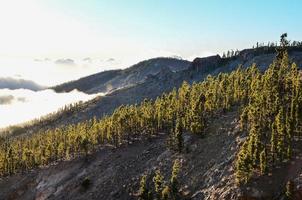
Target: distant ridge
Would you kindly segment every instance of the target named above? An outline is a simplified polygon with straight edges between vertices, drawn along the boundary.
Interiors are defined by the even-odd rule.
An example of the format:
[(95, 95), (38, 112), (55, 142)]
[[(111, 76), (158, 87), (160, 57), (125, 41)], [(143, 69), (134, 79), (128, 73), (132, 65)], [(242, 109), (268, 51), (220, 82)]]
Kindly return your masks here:
[(155, 58), (143, 61), (129, 67), (123, 70), (113, 70), (101, 72), (93, 75), (81, 78), (77, 80), (68, 82), (54, 87), (52, 88), (57, 92), (68, 92), (74, 89), (90, 94), (93, 93), (103, 92), (104, 93), (110, 92), (117, 89), (127, 87), (142, 82), (150, 75), (154, 75), (161, 71), (162, 69), (167, 68), (174, 72), (186, 69), (190, 66), (190, 62), (176, 58), (167, 58), (161, 57), (159, 58)]

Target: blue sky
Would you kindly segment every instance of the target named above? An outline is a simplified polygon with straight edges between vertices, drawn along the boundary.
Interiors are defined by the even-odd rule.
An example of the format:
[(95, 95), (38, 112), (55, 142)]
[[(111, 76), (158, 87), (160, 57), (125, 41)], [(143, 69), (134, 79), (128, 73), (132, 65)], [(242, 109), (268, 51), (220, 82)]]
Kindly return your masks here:
[[(45, 85), (55, 84), (97, 72), (114, 68), (124, 68), (144, 59), (161, 56), (179, 56), (191, 60), (196, 57), (200, 57), (224, 52), (230, 49), (242, 49), (251, 47), (257, 42), (278, 41), (281, 34), (287, 32), (290, 40), (302, 40), (302, 14), (300, 10), (302, 6), (302, 0), (252, 0), (123, 0), (29, 0), (25, 1), (11, 0), (0, 2), (0, 21), (1, 27), (0, 44), (0, 66), (3, 76), (15, 76), (30, 79)], [(57, 59), (71, 59), (75, 62), (71, 67), (53, 65)], [(82, 64), (83, 58), (91, 58), (91, 62)], [(46, 62), (32, 63), (33, 60), (46, 60)], [(34, 69), (35, 74), (31, 73)]]
[[(264, 1), (256, 0), (251, 1), (235, 0), (164, 0), (126, 0), (88, 1), (51, 1), (52, 6), (71, 16), (76, 16), (85, 23), (93, 24), (95, 28), (100, 30), (104, 28), (110, 33), (117, 37), (122, 37), (126, 40), (143, 42), (152, 48), (161, 48), (174, 51), (185, 56), (196, 53), (203, 52), (219, 52), (231, 48), (242, 48), (249, 47), (257, 41), (263, 41), (278, 40), (279, 35), (284, 32), (288, 32), (291, 39), (301, 39), (302, 29), (300, 19), (302, 19), (302, 12), (299, 10), (302, 6), (302, 2), (298, 0), (280, 1), (282, 0), (268, 0)], [(99, 25), (103, 27), (96, 27)]]

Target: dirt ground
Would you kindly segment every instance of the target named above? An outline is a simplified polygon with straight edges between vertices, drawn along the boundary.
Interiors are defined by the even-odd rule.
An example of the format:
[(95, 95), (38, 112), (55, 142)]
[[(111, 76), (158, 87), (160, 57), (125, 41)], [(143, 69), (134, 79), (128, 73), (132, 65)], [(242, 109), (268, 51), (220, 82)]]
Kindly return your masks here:
[(103, 200), (124, 199), (137, 199), (140, 178), (143, 174), (147, 174), (151, 183), (151, 177), (156, 169), (160, 169), (167, 182), (170, 175), (173, 162), (176, 158), (181, 160), (181, 168), (179, 180), (181, 186), (180, 190), (186, 199), (271, 199), (278, 196), (283, 187), (284, 182), (290, 179), (294, 179), (301, 174), (302, 157), (299, 151), (295, 152), (296, 158), (291, 163), (280, 166), (272, 171), (273, 176), (265, 176), (256, 178), (247, 187), (237, 188), (234, 179), (234, 160), (238, 149), (246, 137), (238, 129), (238, 110), (219, 115), (210, 123), (205, 137), (189, 134), (184, 134), (185, 146), (183, 153), (179, 154), (168, 149), (166, 143), (167, 135), (162, 133), (151, 139), (135, 142), (129, 145), (125, 145), (116, 149), (109, 146), (104, 147), (97, 152), (89, 156), (88, 161), (83, 158), (79, 158), (71, 161), (62, 161), (42, 169), (36, 169), (26, 173), (0, 178), (0, 200), (30, 200), (35, 199), (39, 200), (50, 199), (62, 200), (79, 199)]

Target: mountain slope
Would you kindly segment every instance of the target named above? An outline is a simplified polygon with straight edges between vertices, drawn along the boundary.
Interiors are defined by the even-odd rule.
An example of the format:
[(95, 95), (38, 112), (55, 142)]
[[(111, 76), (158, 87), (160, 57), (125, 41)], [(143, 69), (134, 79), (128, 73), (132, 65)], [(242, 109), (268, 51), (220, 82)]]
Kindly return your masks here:
[[(144, 80), (138, 83), (129, 85), (111, 92), (104, 96), (98, 97), (82, 104), (77, 108), (75, 108), (76, 112), (67, 112), (52, 116), (49, 121), (45, 121), (45, 123), (38, 123), (17, 131), (22, 133), (35, 132), (39, 130), (78, 122), (96, 117), (98, 118), (111, 113), (116, 108), (122, 105), (139, 103), (145, 99), (154, 99), (162, 94), (162, 93), (171, 91), (173, 88), (177, 88), (185, 81), (191, 83), (204, 80), (209, 75), (217, 75), (222, 72), (230, 72), (234, 70), (240, 65), (247, 67), (254, 63), (262, 70), (266, 69), (275, 57), (274, 49), (264, 50), (260, 48), (259, 52), (254, 49), (247, 49), (240, 52), (239, 55), (231, 58), (221, 58), (219, 55), (202, 58), (197, 58), (187, 67), (187, 61), (180, 61), (186, 64), (182, 67), (178, 67), (179, 71), (171, 71), (169, 67), (164, 67), (156, 68), (157, 74), (154, 75), (150, 74), (147, 76), (139, 76)], [(298, 67), (302, 67), (302, 48), (289, 48), (290, 57), (292, 61), (296, 62)], [(148, 70), (143, 70), (145, 73), (150, 72), (149, 68), (153, 69), (155, 65), (141, 65), (142, 62), (127, 69), (126, 68), (127, 73), (122, 72), (127, 77), (132, 77), (135, 71), (141, 71), (144, 66), (147, 66)], [(86, 93), (100, 87), (93, 86), (86, 89)], [(175, 65), (179, 65), (178, 60), (176, 59), (172, 59)], [(92, 79), (91, 77), (81, 79), (86, 81)], [(98, 81), (102, 81), (102, 79), (98, 79), (99, 73), (95, 77)], [(151, 60), (151, 63), (156, 63), (157, 59)], [(109, 83), (117, 79), (114, 78), (109, 80)], [(119, 74), (117, 80), (122, 80)], [(107, 82), (100, 86), (104, 87), (108, 82)], [(80, 85), (81, 81), (76, 83)], [(167, 62), (171, 62), (168, 58)], [(101, 92), (105, 90), (97, 90)], [(122, 73), (118, 71), (117, 74)], [(145, 61), (149, 63), (150, 61)]]
[[(234, 152), (236, 152), (237, 146), (236, 138), (238, 134), (238, 128), (237, 123), (238, 115), (238, 111), (234, 110), (226, 115), (222, 115), (216, 119), (208, 129), (210, 134), (205, 138), (201, 138), (190, 134), (185, 134), (185, 144), (188, 148), (186, 153), (180, 155), (172, 151), (167, 149), (166, 144), (167, 135), (163, 133), (150, 140), (138, 141), (131, 144), (115, 149), (109, 146), (105, 147), (95, 154), (90, 156), (87, 162), (82, 157), (73, 161), (64, 161), (54, 166), (50, 166), (45, 169), (38, 169), (26, 174), (18, 174), (0, 180), (0, 189), (1, 187), (0, 199), (30, 200), (31, 199), (54, 199), (58, 200), (69, 199), (105, 199), (109, 200), (120, 199), (136, 199), (135, 196), (138, 191), (140, 177), (145, 173), (149, 175), (153, 174), (156, 169), (160, 169), (163, 174), (169, 176), (171, 172), (171, 166), (174, 159), (181, 159), (182, 163), (182, 168), (180, 178), (183, 192), (189, 199), (202, 199), (202, 196), (207, 199), (212, 199), (213, 190), (217, 191), (217, 195), (230, 199), (231, 195), (235, 190), (232, 178), (233, 171), (231, 165), (234, 159)], [(90, 182), (88, 189), (83, 188), (82, 183), (85, 178), (89, 178)], [(220, 186), (219, 184), (222, 180), (227, 184)], [(211, 148), (215, 145), (218, 148)], [(217, 173), (217, 169), (222, 170)]]
[(80, 80), (75, 81), (67, 82), (57, 86), (53, 87), (53, 89), (57, 92), (69, 92), (75, 89), (79, 90), (80, 91), (89, 93), (88, 91), (92, 88), (100, 86), (105, 84), (112, 79), (119, 75), (120, 75), (122, 70), (112, 70), (108, 71), (102, 72), (85, 77), (78, 79)]
[(165, 68), (168, 68), (172, 71), (178, 71), (182, 70), (187, 69), (191, 62), (185, 60), (181, 60), (172, 58), (155, 58), (149, 60), (143, 61), (123, 70), (114, 70), (102, 72), (86, 77), (73, 81), (56, 86), (53, 89), (58, 92), (68, 92), (74, 89), (78, 89), (80, 91), (91, 94), (100, 92), (105, 93), (121, 88), (132, 86), (132, 85), (143, 82), (147, 77), (149, 75), (154, 75), (158, 73)]
[[(30, 150), (36, 152), (43, 152), (47, 150), (47, 144), (43, 138), (59, 138), (50, 143), (56, 144), (63, 155), (55, 158), (69, 159), (70, 151), (60, 148), (67, 136), (72, 148), (80, 144), (80, 149), (74, 151), (73, 158), (86, 151), (86, 159), (79, 158), (69, 162), (59, 162), (55, 167), (47, 166), (47, 169), (37, 169), (28, 175), (14, 175), (3, 180), (0, 184), (3, 188), (3, 198), (75, 199), (79, 198), (100, 199), (129, 199), (137, 197), (139, 178), (143, 172), (152, 177), (156, 169), (160, 169), (166, 178), (171, 172), (172, 159), (179, 158), (182, 164), (182, 169), (179, 178), (181, 195), (186, 199), (270, 199), (283, 196), (286, 181), (297, 178), (300, 174), (301, 156), (300, 135), (295, 136), (293, 143), (293, 151), (295, 156), (291, 162), (280, 162), (276, 168), (272, 167), (268, 174), (260, 174), (256, 164), (248, 165), (255, 168), (252, 181), (247, 185), (241, 187), (235, 186), (234, 159), (239, 148), (243, 149), (251, 146), (241, 145), (251, 141), (255, 144), (260, 144), (250, 139), (251, 132), (245, 129), (239, 130), (239, 113), (245, 113), (237, 109), (238, 103), (242, 102), (241, 106), (245, 104), (244, 110), (252, 108), (254, 98), (264, 94), (269, 97), (284, 94), (281, 99), (288, 96), (278, 90), (275, 94), (271, 88), (275, 84), (263, 84), (263, 80), (279, 80), (280, 88), (287, 88), (286, 94), (290, 91), (295, 91), (300, 94), (300, 74), (293, 65), (289, 69), (288, 60), (284, 59), (280, 68), (275, 64), (264, 75), (258, 72), (256, 68), (252, 67), (247, 70), (238, 70), (229, 75), (224, 74), (214, 79), (210, 78), (205, 82), (193, 85), (188, 97), (181, 91), (178, 95), (162, 98), (163, 113), (157, 103), (149, 110), (145, 104), (136, 111), (124, 110), (117, 112), (107, 121), (100, 123), (87, 123), (83, 126), (78, 126), (74, 129), (58, 129), (54, 132), (46, 133), (45, 137), (38, 135), (37, 139), (33, 139), (35, 145), (31, 146)], [(173, 72), (166, 67), (156, 75), (150, 75), (144, 82), (112, 92), (104, 97), (100, 97), (81, 105), (81, 109), (69, 116), (61, 117), (56, 125), (72, 123), (96, 116), (100, 117), (115, 106), (124, 102), (133, 103), (141, 100), (146, 95), (153, 99), (157, 96), (156, 91), (161, 92), (171, 89), (186, 80), (191, 83), (197, 80), (202, 80), (207, 74), (216, 74), (220, 71), (231, 69), (243, 57), (239, 55), (237, 58), (222, 59), (218, 56), (196, 59), (188, 69), (177, 72)], [(176, 153), (166, 148), (167, 143), (171, 149), (170, 137), (177, 133), (178, 128), (174, 127), (173, 116), (181, 116), (183, 121), (189, 118), (195, 112), (209, 118), (201, 126), (206, 129), (194, 134), (183, 133), (184, 143), (183, 151)], [(86, 139), (93, 141), (98, 134), (109, 136), (108, 143), (91, 143), (94, 149), (102, 150), (87, 157), (87, 144)], [(203, 119), (193, 117), (184, 130), (194, 133), (191, 125), (195, 123), (195, 118), (202, 124)], [(119, 146), (113, 139), (121, 133), (121, 148), (113, 148), (109, 144)], [(172, 123), (173, 130), (159, 128), (163, 122)], [(13, 157), (19, 153), (11, 151), (3, 146), (4, 157), (12, 152)], [(289, 82), (283, 80), (296, 80), (297, 84), (294, 89), (288, 86)], [(178, 114), (183, 112), (178, 105), (188, 105), (184, 116)], [(239, 157), (236, 161), (236, 180), (238, 180), (238, 171), (246, 168), (238, 168)], [(16, 190), (5, 186), (15, 181), (20, 183), (15, 186)], [(7, 168), (3, 165), (3, 172), (14, 173), (14, 168)], [(25, 157), (29, 167), (36, 167), (30, 158)], [(173, 107), (175, 114), (169, 115), (170, 103)], [(265, 125), (267, 121), (258, 117), (252, 122), (262, 121)], [(149, 130), (150, 124), (154, 125), (154, 129), (159, 131), (155, 133)], [(125, 125), (126, 119), (132, 119), (130, 127)], [(195, 103), (204, 106), (202, 110), (194, 107)], [(46, 160), (48, 164), (52, 162), (52, 156), (47, 156)], [(10, 159), (4, 162), (14, 165), (14, 160)], [(299, 52), (291, 52), (291, 58), (299, 54)], [(134, 128), (139, 128), (138, 134), (144, 136), (139, 138)], [(97, 144), (104, 144), (101, 148), (94, 148)], [(292, 104), (284, 103), (277, 106), (287, 106)], [(152, 179), (148, 178), (148, 184), (152, 185)], [(121, 114), (130, 112), (130, 117)], [(22, 164), (16, 169), (24, 169)], [(251, 96), (244, 91), (251, 91)], [(189, 103), (181, 100), (190, 99)], [(214, 112), (209, 112), (211, 105)], [(73, 134), (82, 138), (78, 140)], [(301, 62), (298, 56), (296, 63)], [(301, 97), (296, 104), (300, 105)], [(282, 141), (282, 137), (278, 137), (278, 141)], [(254, 86), (269, 86), (259, 88)], [(38, 160), (38, 165), (44, 160)], [(265, 89), (271, 92), (264, 93)], [(147, 113), (154, 117), (149, 118)], [(170, 133), (168, 139), (166, 132)], [(267, 60), (271, 57), (268, 53)], [(180, 90), (185, 91), (185, 86)], [(137, 93), (141, 95), (132, 96)], [(272, 74), (276, 76), (269, 77)]]

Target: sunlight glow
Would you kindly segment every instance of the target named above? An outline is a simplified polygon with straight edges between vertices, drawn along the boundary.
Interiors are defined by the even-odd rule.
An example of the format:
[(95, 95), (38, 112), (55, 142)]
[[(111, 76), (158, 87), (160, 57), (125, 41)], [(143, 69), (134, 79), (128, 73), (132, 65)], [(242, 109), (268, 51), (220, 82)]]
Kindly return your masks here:
[(57, 109), (61, 108), (65, 105), (73, 103), (80, 101), (86, 101), (90, 99), (103, 94), (98, 94), (88, 95), (84, 93), (75, 90), (68, 93), (56, 93), (52, 90), (46, 90), (35, 92), (30, 90), (22, 89), (14, 90), (4, 89), (0, 89), (0, 112), (1, 116), (0, 124), (0, 128), (10, 125), (21, 123), (40, 117), (49, 113), (57, 111)]

